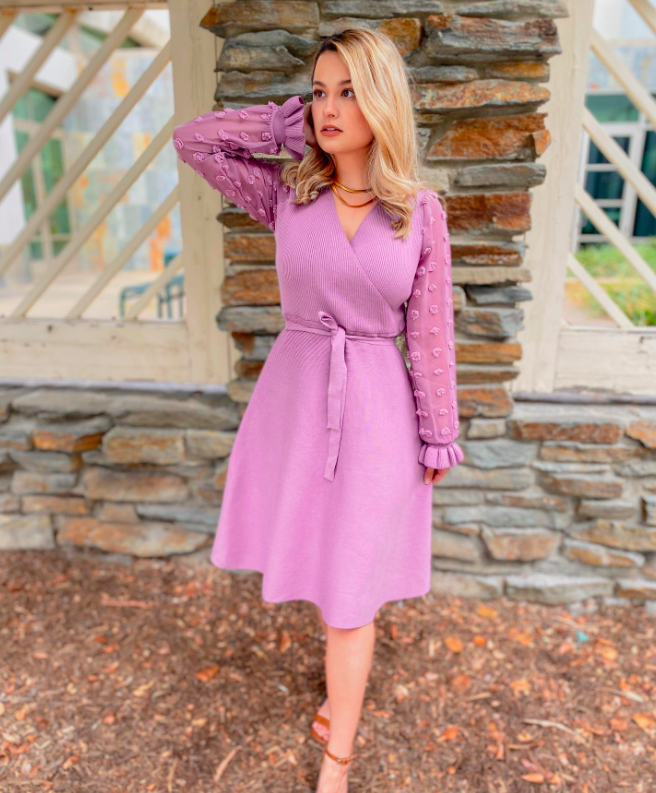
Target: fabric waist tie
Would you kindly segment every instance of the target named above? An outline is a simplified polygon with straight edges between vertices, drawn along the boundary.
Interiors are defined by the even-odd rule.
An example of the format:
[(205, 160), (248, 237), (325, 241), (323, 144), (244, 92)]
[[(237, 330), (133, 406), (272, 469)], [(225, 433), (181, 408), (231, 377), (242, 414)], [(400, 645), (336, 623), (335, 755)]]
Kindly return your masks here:
[(363, 343), (383, 345), (396, 345), (395, 339), (402, 331), (394, 335), (362, 335), (346, 333), (345, 328), (337, 324), (333, 316), (320, 309), (319, 318), (326, 328), (318, 328), (308, 324), (300, 316), (293, 320), (285, 313), (285, 328), (332, 336), (331, 347), (329, 376), (327, 392), (327, 427), (329, 431), (328, 453), (323, 477), (333, 482), (340, 448), (347, 381), (347, 369), (345, 355), (345, 343), (346, 339)]

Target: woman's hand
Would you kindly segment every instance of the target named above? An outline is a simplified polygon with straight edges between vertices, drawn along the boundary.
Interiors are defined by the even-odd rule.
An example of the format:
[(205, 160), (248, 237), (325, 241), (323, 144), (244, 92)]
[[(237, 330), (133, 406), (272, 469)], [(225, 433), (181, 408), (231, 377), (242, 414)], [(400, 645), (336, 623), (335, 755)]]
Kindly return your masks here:
[(440, 481), (444, 478), (451, 468), (441, 469), (437, 469), (426, 467), (424, 474), (424, 484), (436, 483)]
[(312, 147), (317, 147), (317, 140), (315, 135), (311, 112), (312, 101), (304, 104), (304, 122), (303, 129), (306, 139), (306, 143)]

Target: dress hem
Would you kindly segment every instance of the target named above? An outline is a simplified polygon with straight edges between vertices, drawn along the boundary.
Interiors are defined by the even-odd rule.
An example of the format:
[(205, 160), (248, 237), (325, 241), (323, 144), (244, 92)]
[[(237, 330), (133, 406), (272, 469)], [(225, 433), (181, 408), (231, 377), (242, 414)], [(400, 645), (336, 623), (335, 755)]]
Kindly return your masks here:
[(226, 571), (244, 570), (260, 573), (263, 577), (261, 588), (261, 595), (264, 602), (276, 604), (298, 600), (311, 603), (321, 609), (324, 621), (331, 627), (346, 629), (352, 629), (365, 626), (372, 622), (380, 608), (387, 603), (394, 603), (398, 601), (421, 597), (433, 591), (430, 585), (424, 591), (412, 593), (406, 593), (399, 596), (392, 596), (384, 598), (375, 609), (371, 618), (364, 622), (360, 622), (356, 625), (344, 624), (336, 624), (324, 616), (322, 605), (312, 598), (299, 595), (287, 596), (276, 599), (264, 597), (264, 583), (265, 572), (257, 567), (244, 565), (240, 566), (225, 567), (216, 563), (213, 559), (210, 558), (211, 563), (219, 569)]

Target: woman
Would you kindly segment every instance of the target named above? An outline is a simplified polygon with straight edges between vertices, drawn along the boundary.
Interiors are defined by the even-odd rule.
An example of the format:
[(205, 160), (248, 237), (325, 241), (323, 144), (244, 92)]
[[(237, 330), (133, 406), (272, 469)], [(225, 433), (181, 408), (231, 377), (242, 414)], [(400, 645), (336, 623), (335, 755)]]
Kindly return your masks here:
[[(272, 103), (208, 113), (175, 128), (174, 141), (179, 157), (234, 203), (274, 232), (284, 326), (265, 362), (235, 439), (211, 559), (218, 568), (262, 571), (262, 596), (267, 602), (306, 600), (315, 603), (327, 642), (325, 666), (328, 695), (314, 719), (311, 734), (325, 745), (317, 793), (343, 793), (374, 648), (374, 617), (382, 603), (424, 595), (430, 590), (432, 486), (463, 458), (458, 433), (450, 248), (445, 212), (436, 193), (418, 180), (417, 135), (405, 65), (391, 39), (375, 31), (350, 29), (325, 39), (315, 58), (312, 74), (313, 102), (294, 95), (280, 106)], [(252, 157), (254, 153), (278, 154), (283, 144), (295, 160), (282, 164)], [(394, 340), (404, 332), (411, 372)]]

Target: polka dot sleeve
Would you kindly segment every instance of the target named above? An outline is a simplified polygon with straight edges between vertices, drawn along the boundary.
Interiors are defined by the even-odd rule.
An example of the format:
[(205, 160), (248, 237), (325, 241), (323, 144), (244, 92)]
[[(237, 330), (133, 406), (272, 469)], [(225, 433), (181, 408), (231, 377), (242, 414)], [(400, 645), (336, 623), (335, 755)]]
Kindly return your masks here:
[(172, 141), (179, 159), (190, 166), (213, 187), (254, 218), (274, 230), (279, 190), (282, 186), (279, 179), (281, 164), (254, 158), (253, 154), (278, 154), (282, 144), (298, 161), (304, 156), (305, 136), (303, 129), (303, 97), (295, 95), (279, 106), (273, 102), (240, 109), (230, 108), (201, 115), (190, 121), (175, 127)]
[(422, 215), (423, 245), (413, 284), (413, 290), (408, 300), (406, 320), (406, 339), (418, 419), (419, 434), (423, 442), (418, 461), (437, 470), (452, 467), (464, 459), (464, 454), (455, 440), (459, 433), (453, 311), (450, 240), (447, 224), (447, 217), (435, 191), (425, 191), (419, 198)]

